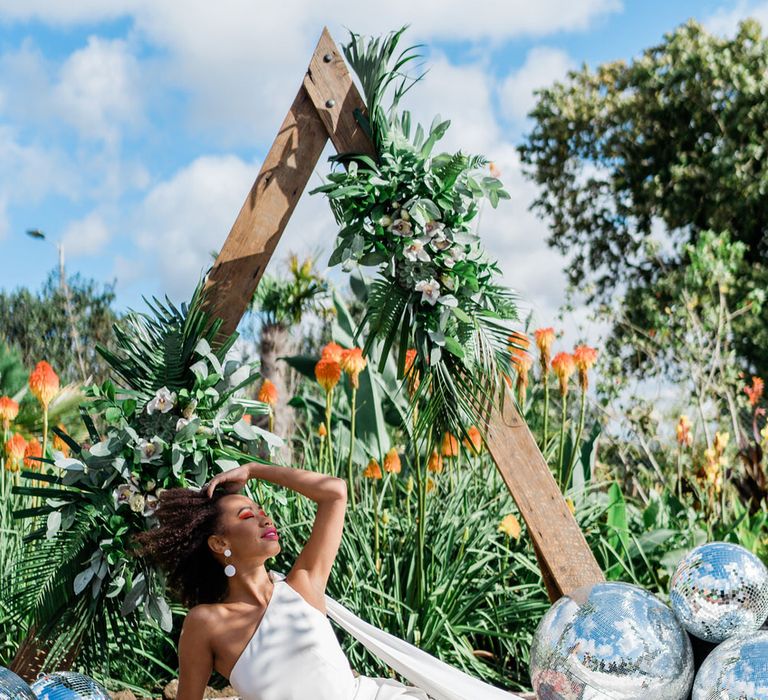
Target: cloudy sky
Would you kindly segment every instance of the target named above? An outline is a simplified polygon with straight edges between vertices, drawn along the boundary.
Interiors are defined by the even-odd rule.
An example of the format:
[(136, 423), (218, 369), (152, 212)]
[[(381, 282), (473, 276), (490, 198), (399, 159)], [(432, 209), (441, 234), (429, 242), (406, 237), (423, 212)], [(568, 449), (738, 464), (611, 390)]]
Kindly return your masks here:
[[(527, 210), (536, 192), (522, 177), (515, 148), (530, 126), (525, 115), (534, 102), (533, 90), (563, 76), (570, 67), (632, 57), (692, 16), (717, 32), (731, 32), (739, 18), (754, 15), (768, 22), (768, 2), (713, 0), (480, 0), (469, 2), (394, 0), (378, 3), (345, 0), (260, 2), (239, 0), (0, 0), (0, 287), (39, 286), (56, 261), (56, 248), (25, 236), (25, 229), (37, 227), (64, 246), (68, 271), (116, 283), (119, 308), (141, 308), (141, 295), (164, 294), (183, 302), (210, 261), (209, 251), (220, 248), (298, 87), (321, 29), (326, 24), (339, 44), (347, 40), (347, 28), (366, 34), (383, 33), (409, 22), (404, 44), (422, 43), (429, 72), (404, 105), (426, 124), (438, 113), (453, 120), (443, 147), (483, 153), (497, 164), (512, 198), (495, 210), (485, 209), (479, 227), (489, 250), (498, 257), (507, 283), (522, 295), (539, 325), (552, 323), (566, 292), (561, 257), (546, 247), (546, 226)], [(290, 252), (317, 253), (324, 268), (336, 233), (326, 201), (305, 194), (275, 253), (278, 262)], [(317, 185), (328, 167), (323, 156), (310, 183)], [(586, 318), (582, 309), (571, 323)]]

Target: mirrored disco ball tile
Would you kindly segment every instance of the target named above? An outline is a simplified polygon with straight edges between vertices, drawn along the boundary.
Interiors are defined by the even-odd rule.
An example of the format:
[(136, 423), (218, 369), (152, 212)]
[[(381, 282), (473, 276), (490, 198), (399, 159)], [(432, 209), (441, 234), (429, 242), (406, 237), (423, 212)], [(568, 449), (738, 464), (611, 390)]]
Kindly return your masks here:
[(560, 700), (684, 700), (688, 695), (693, 679), (693, 657), (690, 639), (670, 608), (652, 594), (634, 585), (617, 582), (607, 582), (580, 589), (556, 602), (540, 622), (533, 639), (530, 669), (532, 686), (540, 699)]
[(671, 580), (670, 589), (670, 604), (685, 628), (692, 634), (704, 640), (717, 643), (730, 637), (752, 632), (760, 628), (768, 616), (768, 568), (753, 554), (739, 545), (721, 542), (702, 544), (693, 549), (680, 562)]
[(111, 697), (106, 689), (95, 680), (85, 675), (76, 672), (58, 671), (42, 675), (30, 685), (39, 700), (111, 700)]
[(36, 700), (36, 696), (28, 684), (19, 676), (8, 668), (0, 666), (0, 700)]
[(731, 638), (717, 646), (704, 661), (696, 676), (691, 700), (768, 700), (768, 630), (754, 633)]

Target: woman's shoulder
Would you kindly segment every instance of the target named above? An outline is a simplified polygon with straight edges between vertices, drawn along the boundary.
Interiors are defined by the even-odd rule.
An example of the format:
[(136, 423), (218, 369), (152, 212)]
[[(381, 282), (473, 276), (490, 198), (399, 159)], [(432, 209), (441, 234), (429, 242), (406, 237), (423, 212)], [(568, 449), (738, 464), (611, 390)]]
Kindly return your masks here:
[(186, 615), (183, 625), (183, 629), (192, 629), (197, 634), (204, 634), (208, 637), (212, 630), (217, 624), (221, 622), (224, 612), (224, 605), (220, 603), (200, 603), (189, 609)]

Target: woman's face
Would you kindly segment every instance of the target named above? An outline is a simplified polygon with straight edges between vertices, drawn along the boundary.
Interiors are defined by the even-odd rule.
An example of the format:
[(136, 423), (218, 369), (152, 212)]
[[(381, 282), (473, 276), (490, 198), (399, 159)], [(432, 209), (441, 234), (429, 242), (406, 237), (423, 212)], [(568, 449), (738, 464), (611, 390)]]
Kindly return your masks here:
[(233, 563), (242, 558), (261, 554), (265, 559), (276, 555), (280, 550), (279, 536), (272, 520), (256, 502), (246, 496), (239, 494), (231, 494), (221, 498), (219, 502), (220, 514), (219, 524), (221, 537), (226, 540), (228, 546), (232, 553), (230, 559)]

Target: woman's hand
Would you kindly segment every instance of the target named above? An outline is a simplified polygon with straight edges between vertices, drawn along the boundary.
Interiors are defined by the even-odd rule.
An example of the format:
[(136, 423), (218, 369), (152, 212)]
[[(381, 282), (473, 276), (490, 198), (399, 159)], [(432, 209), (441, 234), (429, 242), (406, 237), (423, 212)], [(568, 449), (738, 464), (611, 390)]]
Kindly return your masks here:
[(224, 489), (226, 493), (234, 493), (243, 488), (252, 477), (249, 465), (246, 464), (216, 475), (207, 483), (204, 487), (209, 498), (211, 497), (216, 487), (220, 484), (225, 484)]

